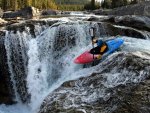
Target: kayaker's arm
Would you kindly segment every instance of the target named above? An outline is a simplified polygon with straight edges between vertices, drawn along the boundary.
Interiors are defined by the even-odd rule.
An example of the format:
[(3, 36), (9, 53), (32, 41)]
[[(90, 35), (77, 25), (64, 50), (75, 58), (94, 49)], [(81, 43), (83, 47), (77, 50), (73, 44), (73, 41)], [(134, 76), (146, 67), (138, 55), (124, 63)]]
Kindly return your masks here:
[(95, 39), (94, 38), (92, 42), (93, 44), (97, 43), (97, 46), (101, 46), (103, 43), (103, 41), (101, 40)]
[(94, 44), (98, 42), (98, 40), (97, 39), (93, 39), (92, 42)]

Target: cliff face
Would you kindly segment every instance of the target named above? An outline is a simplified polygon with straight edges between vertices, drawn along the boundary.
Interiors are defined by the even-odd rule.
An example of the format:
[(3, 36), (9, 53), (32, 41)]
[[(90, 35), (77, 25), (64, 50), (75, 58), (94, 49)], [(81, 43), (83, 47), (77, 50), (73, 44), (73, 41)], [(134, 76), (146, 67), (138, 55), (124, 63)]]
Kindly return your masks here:
[(150, 81), (149, 79), (150, 75), (150, 53), (137, 52), (139, 53), (119, 53), (112, 56), (110, 60), (107, 59), (103, 62), (95, 67), (95, 70), (91, 69), (91, 75), (87, 75), (87, 77), (80, 78), (76, 80), (70, 81), (64, 83), (57, 89), (46, 97), (41, 106), (39, 113), (86, 113), (92, 113), (90, 112), (97, 113), (118, 113), (122, 112), (129, 113), (133, 112), (134, 113), (150, 113), (149, 97), (150, 95), (149, 91)]
[(112, 10), (108, 11), (103, 10), (99, 10), (95, 11), (95, 14), (100, 15), (116, 15), (120, 16), (127, 15), (139, 15), (146, 16), (150, 16), (150, 1), (146, 1), (148, 2), (142, 2), (138, 4), (125, 6), (124, 7), (116, 8)]

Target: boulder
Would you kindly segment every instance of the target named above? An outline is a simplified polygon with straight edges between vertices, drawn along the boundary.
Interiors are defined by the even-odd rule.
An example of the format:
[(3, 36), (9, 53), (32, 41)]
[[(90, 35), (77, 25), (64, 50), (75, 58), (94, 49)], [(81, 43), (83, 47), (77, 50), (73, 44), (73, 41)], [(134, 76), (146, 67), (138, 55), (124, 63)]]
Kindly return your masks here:
[(28, 18), (28, 19), (39, 16), (40, 14), (39, 10), (37, 8), (31, 7), (27, 7), (25, 8), (24, 8), (20, 10), (13, 12), (12, 11), (4, 12), (3, 17), (3, 18), (7, 19), (8, 18), (18, 18), (16, 17)]
[(21, 16), (20, 12), (6, 11), (8, 12), (4, 12), (3, 17), (4, 19), (11, 18), (15, 18)]
[(7, 24), (8, 22), (1, 18), (0, 19), (0, 26), (3, 26)]
[(127, 15), (123, 16), (113, 16), (107, 20), (108, 19), (103, 20), (106, 22), (109, 22), (119, 25), (131, 27), (141, 30), (149, 31), (150, 33), (150, 18), (145, 16), (140, 16), (130, 15)]
[(109, 23), (103, 22), (102, 23), (98, 23), (100, 31), (100, 33), (102, 33), (101, 37), (102, 36), (104, 35), (105, 36), (114, 36), (118, 35), (123, 36), (133, 37), (141, 39), (146, 39), (150, 38), (150, 37), (144, 34), (145, 33), (141, 31), (133, 28), (120, 26), (113, 25)]
[[(150, 79), (149, 81), (150, 73), (150, 53), (146, 53), (140, 52), (142, 53), (119, 53), (110, 57), (113, 59), (108, 59), (97, 66), (93, 69), (91, 69), (91, 75), (84, 75), (87, 77), (83, 77), (76, 80), (68, 81), (62, 84), (59, 88), (55, 90), (46, 97), (41, 106), (39, 113), (124, 113), (149, 113), (150, 111), (149, 107), (150, 107), (149, 101), (150, 93)], [(141, 74), (137, 73), (140, 72)], [(88, 72), (89, 74), (89, 69)]]
[(36, 17), (40, 15), (39, 9), (38, 9), (34, 7), (27, 7), (25, 8), (24, 8), (19, 11), (18, 11), (21, 15), (21, 17), (26, 18), (31, 18)]
[(148, 39), (150, 38), (150, 18), (145, 16), (126, 15), (124, 16), (111, 16), (97, 17), (93, 16), (85, 20), (88, 21), (97, 21), (99, 24), (101, 31), (99, 32), (105, 32), (102, 34), (110, 36), (111, 34), (111, 36), (118, 35), (122, 35), (126, 36), (139, 38)]
[(127, 15), (139, 15), (150, 16), (150, 1), (145, 1), (147, 2), (142, 2), (138, 4), (125, 6), (117, 8), (110, 10), (97, 10), (96, 9), (95, 14), (102, 15), (116, 15), (120, 16)]
[(57, 12), (54, 10), (46, 10), (42, 11), (42, 14), (40, 14), (44, 16), (49, 15), (57, 15)]

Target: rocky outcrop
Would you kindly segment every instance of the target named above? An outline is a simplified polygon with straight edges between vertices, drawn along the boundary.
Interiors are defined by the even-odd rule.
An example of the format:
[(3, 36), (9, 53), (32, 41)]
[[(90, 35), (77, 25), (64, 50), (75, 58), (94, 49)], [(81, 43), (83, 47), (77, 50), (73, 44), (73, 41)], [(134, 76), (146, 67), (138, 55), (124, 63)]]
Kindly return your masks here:
[(57, 12), (54, 10), (46, 10), (42, 11), (41, 15), (43, 16), (50, 15), (57, 15)]
[(5, 26), (8, 22), (3, 19), (0, 18), (0, 26)]
[(0, 7), (0, 19), (2, 17), (4, 12), (3, 11)]
[(137, 15), (150, 16), (150, 1), (146, 1), (148, 2), (142, 2), (138, 4), (125, 6), (123, 7), (118, 8), (111, 10), (106, 10), (108, 11), (103, 10), (99, 10), (95, 11), (95, 14), (102, 15), (116, 15), (120, 16), (125, 15)]
[(27, 7), (25, 8), (24, 8), (15, 12), (9, 11), (4, 13), (3, 16), (4, 19), (15, 18), (19, 17), (31, 19), (30, 18), (36, 17), (40, 15), (40, 13), (38, 9), (33, 7)]
[(125, 16), (113, 16), (107, 19), (106, 19), (102, 21), (109, 22), (110, 22), (114, 24), (125, 26), (131, 27), (141, 30), (149, 31), (150, 33), (150, 18), (144, 16), (140, 16), (130, 15), (131, 16), (127, 15)]
[(9, 18), (16, 18), (21, 16), (22, 15), (18, 12), (8, 11), (6, 12), (4, 12), (3, 17), (4, 19)]
[(139, 16), (127, 15), (125, 16), (106, 16), (102, 18), (103, 17), (95, 17), (93, 16), (87, 19), (87, 21), (95, 21), (99, 23), (100, 28), (104, 28), (102, 29), (100, 30), (106, 33), (102, 33), (104, 34), (113, 36), (116, 35), (122, 35), (126, 36), (139, 38), (148, 39), (150, 38), (150, 18), (143, 16)]
[[(97, 113), (105, 113), (103, 112), (110, 113), (117, 113), (124, 112), (129, 113), (133, 112), (138, 113), (149, 113), (150, 111), (149, 99), (150, 93), (149, 94), (150, 85), (149, 78), (150, 72), (149, 67), (150, 69), (150, 53), (143, 53), (137, 52), (139, 53), (123, 53), (115, 54), (107, 59), (96, 67), (93, 71), (91, 69), (92, 74), (86, 77), (81, 78), (76, 80), (69, 81), (64, 83), (57, 89), (46, 97), (41, 106), (39, 113), (63, 113), (61, 112), (70, 113), (92, 113), (90, 112)], [(144, 84), (140, 81), (146, 80), (144, 79), (147, 79)]]
[(99, 27), (104, 29), (103, 30), (103, 32), (101, 28), (100, 31), (101, 33), (102, 31), (105, 36), (114, 36), (118, 35), (123, 36), (133, 37), (141, 39), (149, 39), (150, 38), (149, 34), (148, 36), (143, 33), (142, 31), (129, 27), (121, 26), (117, 26), (109, 23), (101, 22), (103, 23), (98, 23)]
[[(122, 97), (121, 103), (117, 106), (119, 107), (112, 112), (115, 113), (123, 113), (121, 112), (128, 113), (149, 113), (150, 111), (149, 107), (150, 107), (150, 80), (145, 80), (145, 81), (141, 83), (136, 85), (130, 86), (132, 84), (128, 84), (125, 88), (124, 86), (119, 86), (117, 92), (117, 96), (118, 94), (121, 99)], [(114, 98), (116, 98), (115, 96)]]
[(22, 9), (18, 12), (21, 14), (21, 17), (26, 18), (31, 18), (36, 17), (40, 15), (39, 9), (38, 9), (34, 7), (27, 7)]
[(15, 34), (17, 31), (22, 32), (26, 30), (26, 28), (29, 28), (29, 31), (32, 36), (35, 37), (39, 34), (38, 31), (35, 30), (37, 30), (36, 27), (37, 26), (41, 27), (41, 31), (40, 32), (44, 31), (46, 28), (52, 25), (57, 22), (59, 21), (57, 20), (52, 21), (54, 20), (46, 20), (48, 21), (44, 20), (28, 20), (26, 21), (22, 22), (24, 23), (17, 23), (10, 25), (6, 26), (6, 29), (10, 31), (13, 31)]

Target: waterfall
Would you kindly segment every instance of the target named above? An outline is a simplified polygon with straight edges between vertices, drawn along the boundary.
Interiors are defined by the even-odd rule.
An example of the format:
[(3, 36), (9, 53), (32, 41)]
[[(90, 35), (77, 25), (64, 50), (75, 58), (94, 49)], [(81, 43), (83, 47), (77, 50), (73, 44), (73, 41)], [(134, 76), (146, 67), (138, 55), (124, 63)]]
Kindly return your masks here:
[[(26, 27), (24, 32), (16, 31), (17, 32), (11, 31), (7, 31), (5, 38), (5, 46), (7, 53), (7, 58), (8, 62), (9, 70), (11, 74), (11, 79), (13, 82), (13, 87), (16, 96), (15, 100), (19, 103), (14, 107), (18, 108), (23, 107), (23, 113), (35, 113), (38, 111), (41, 104), (46, 96), (51, 92), (57, 88), (64, 82), (69, 80), (73, 80), (78, 78), (89, 74), (93, 68), (87, 69), (83, 69), (83, 65), (78, 65), (73, 63), (74, 58), (79, 55), (86, 50), (92, 49), (91, 38), (89, 32), (90, 27), (96, 27), (96, 37), (101, 38), (108, 38), (102, 23), (90, 22), (73, 22), (58, 22), (53, 25), (49, 27), (45, 26), (40, 27), (39, 25), (35, 26), (34, 35), (29, 31), (31, 30)], [(134, 41), (137, 39), (133, 39), (125, 37), (125, 45), (128, 45), (130, 47), (124, 46), (122, 47), (122, 51), (128, 51), (132, 48), (134, 52), (134, 44), (140, 43), (135, 47), (139, 49), (141, 45), (145, 43), (142, 39), (137, 42)], [(20, 108), (17, 112), (14, 108), (10, 108), (13, 112), (11, 113), (19, 113), (21, 112)], [(105, 85), (111, 85), (112, 81), (113, 82), (112, 78), (108, 78), (108, 84)], [(150, 49), (145, 45), (141, 52)], [(7, 111), (4, 106), (0, 106), (0, 113), (3, 107), (5, 113)], [(146, 43), (149, 44), (149, 42)]]
[[(73, 63), (73, 59), (75, 58), (76, 54), (80, 54), (81, 52), (74, 50), (79, 50), (79, 48), (83, 48), (82, 52), (83, 51), (85, 50), (86, 45), (88, 45), (88, 39), (90, 42), (89, 36), (87, 36), (87, 33), (85, 27), (89, 27), (89, 26), (85, 24), (74, 23), (62, 24), (62, 23), (58, 25), (53, 27), (53, 26), (49, 28), (42, 33), (35, 39), (31, 39), (29, 45), (28, 58), (29, 56), (28, 69), (28, 74), (27, 78), (28, 84), (28, 90), (31, 95), (31, 101), (30, 105), (37, 109), (37, 108), (45, 97), (50, 91), (53, 85), (53, 84), (57, 83), (57, 81), (61, 79), (63, 81), (75, 71), (78, 69), (78, 66)], [(39, 102), (35, 102), (36, 99)]]
[[(88, 46), (91, 41), (90, 35), (89, 34), (89, 30), (90, 26), (98, 27), (98, 25), (90, 23), (84, 22), (59, 22), (46, 29), (46, 26), (42, 26), (36, 25), (34, 31), (29, 28), (30, 27), (25, 27), (25, 31), (14, 30), (6, 31), (5, 40), (5, 46), (6, 50), (9, 69), (11, 76), (11, 80), (13, 83), (13, 88), (16, 96), (14, 100), (17, 102), (16, 108), (20, 106), (19, 103), (23, 106), (28, 105), (31, 112), (35, 112), (42, 102), (46, 95), (52, 90), (55, 83), (61, 83), (60, 80), (63, 82), (68, 77), (75, 71), (81, 67), (76, 65), (72, 62), (76, 55), (78, 55), (86, 49), (85, 46), (91, 47), (91, 44)], [(95, 32), (99, 35), (99, 29)], [(7, 109), (3, 106), (0, 106), (4, 109)], [(79, 49), (81, 51), (75, 51)], [(34, 101), (38, 99), (38, 102)], [(25, 103), (27, 104), (22, 104), (22, 102)], [(42, 32), (45, 28), (46, 30)]]
[(16, 95), (18, 95), (17, 93), (19, 93), (20, 97), (18, 96), (16, 98), (18, 102), (19, 98), (24, 102), (27, 100), (28, 100), (28, 96), (27, 92), (26, 83), (25, 79), (27, 75), (27, 64), (28, 58), (26, 54), (28, 49), (28, 42), (31, 37), (27, 36), (26, 33), (23, 32), (23, 33), (18, 32), (18, 31), (15, 33), (11, 31), (10, 31), (6, 33), (5, 42), (5, 46), (7, 53), (8, 65), (10, 70), (11, 76), (12, 82), (13, 80), (14, 88)]

